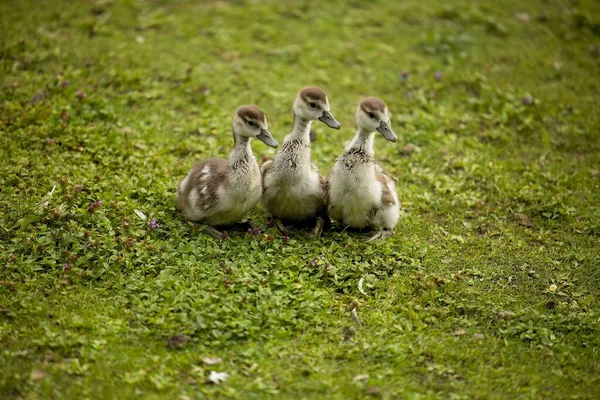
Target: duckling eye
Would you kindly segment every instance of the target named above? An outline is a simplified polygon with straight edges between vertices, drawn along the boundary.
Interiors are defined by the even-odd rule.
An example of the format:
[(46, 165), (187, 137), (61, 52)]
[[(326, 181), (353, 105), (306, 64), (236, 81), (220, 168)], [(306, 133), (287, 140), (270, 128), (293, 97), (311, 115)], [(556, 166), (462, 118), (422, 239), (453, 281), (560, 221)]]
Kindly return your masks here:
[(252, 121), (248, 121), (247, 123), (250, 127), (254, 127), (255, 125), (256, 124)]
[(316, 103), (312, 102), (311, 103), (310, 101), (309, 106), (314, 109), (315, 107), (316, 109)]
[(372, 112), (370, 112), (369, 115), (370, 118), (375, 119), (375, 114)]

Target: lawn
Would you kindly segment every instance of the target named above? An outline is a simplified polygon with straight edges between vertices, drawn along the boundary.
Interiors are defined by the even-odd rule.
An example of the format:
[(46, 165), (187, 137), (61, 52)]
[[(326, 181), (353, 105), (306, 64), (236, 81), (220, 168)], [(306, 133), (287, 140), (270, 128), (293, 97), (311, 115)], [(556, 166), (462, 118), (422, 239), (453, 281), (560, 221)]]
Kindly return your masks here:
[[(298, 399), (411, 398), (600, 398), (600, 3), (594, 0), (402, 1), (145, 1), (139, 0), (53, 1), (3, 0), (0, 4), (0, 393), (1, 399), (169, 398)], [(387, 102), (399, 143), (376, 137), (376, 158), (393, 175), (404, 210), (392, 239), (365, 243), (366, 233), (345, 231), (335, 224), (316, 240), (299, 228), (287, 239), (267, 224), (267, 215), (259, 207), (249, 215), (261, 228), (261, 235), (231, 230), (227, 241), (217, 241), (185, 222), (175, 207), (175, 187), (196, 160), (227, 155), (231, 148), (231, 117), (238, 105), (256, 103), (268, 114), (270, 131), (279, 142), (291, 128), (291, 106), (300, 87), (318, 84), (328, 95), (340, 132), (315, 122), (314, 160), (325, 174), (355, 132), (354, 110), (362, 97), (378, 96)], [(252, 146), (259, 163), (275, 152), (257, 140)], [(218, 384), (208, 382), (213, 372), (226, 372), (230, 378)]]

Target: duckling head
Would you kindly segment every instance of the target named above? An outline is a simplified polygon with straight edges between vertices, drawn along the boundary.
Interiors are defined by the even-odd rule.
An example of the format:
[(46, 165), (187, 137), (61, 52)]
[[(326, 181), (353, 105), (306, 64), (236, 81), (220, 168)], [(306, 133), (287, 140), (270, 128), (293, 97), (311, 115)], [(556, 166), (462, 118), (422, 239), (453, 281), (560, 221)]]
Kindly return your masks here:
[(233, 127), (234, 137), (236, 141), (238, 137), (245, 138), (256, 138), (262, 141), (269, 146), (273, 147), (277, 147), (278, 143), (272, 136), (268, 129), (267, 119), (265, 114), (257, 105), (245, 105), (238, 108), (235, 113), (233, 119)]
[(363, 129), (369, 132), (379, 131), (386, 139), (393, 142), (397, 142), (397, 136), (392, 129), (388, 109), (386, 105), (381, 99), (374, 97), (368, 97), (360, 102), (356, 112), (356, 118), (359, 129)]
[(293, 109), (296, 116), (309, 120), (319, 120), (328, 126), (334, 129), (340, 129), (340, 125), (331, 113), (328, 99), (325, 93), (318, 87), (306, 87), (299, 92), (294, 103)]

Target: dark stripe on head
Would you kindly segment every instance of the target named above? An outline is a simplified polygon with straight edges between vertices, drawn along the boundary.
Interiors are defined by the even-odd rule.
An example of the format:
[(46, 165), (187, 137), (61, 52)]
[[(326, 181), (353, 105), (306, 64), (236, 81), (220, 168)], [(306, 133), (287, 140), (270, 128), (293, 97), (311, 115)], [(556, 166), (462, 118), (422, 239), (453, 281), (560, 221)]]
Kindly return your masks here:
[(325, 93), (321, 89), (317, 87), (307, 87), (302, 89), (299, 94), (302, 99), (306, 102), (315, 101), (320, 101), (324, 104), (328, 103), (327, 102), (327, 97)]
[(386, 108), (386, 104), (380, 99), (375, 97), (368, 97), (360, 102), (360, 108), (367, 113), (373, 111), (379, 111), (383, 113)]
[(258, 106), (254, 105), (246, 105), (238, 108), (236, 112), (239, 117), (245, 122), (251, 119), (258, 121), (265, 121), (266, 119), (265, 114)]

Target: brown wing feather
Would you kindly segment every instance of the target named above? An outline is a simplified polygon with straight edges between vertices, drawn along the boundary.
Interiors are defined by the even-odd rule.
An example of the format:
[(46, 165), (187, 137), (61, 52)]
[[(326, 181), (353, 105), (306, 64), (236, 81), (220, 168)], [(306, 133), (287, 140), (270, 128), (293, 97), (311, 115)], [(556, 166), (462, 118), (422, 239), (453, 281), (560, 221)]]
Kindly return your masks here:
[(331, 173), (331, 171), (329, 171), (326, 177), (320, 176), (321, 184), (323, 188), (324, 192), (324, 202), (326, 206), (329, 204), (329, 184)]
[(376, 179), (381, 183), (382, 187), (382, 204), (391, 205), (395, 204), (395, 200), (392, 192), (389, 185), (393, 180), (389, 174), (382, 168), (379, 165), (376, 171)]
[[(190, 172), (190, 178), (186, 187), (182, 189), (183, 198), (188, 200), (191, 190), (196, 189), (199, 195), (197, 202), (194, 206), (200, 207), (207, 209), (213, 206), (217, 200), (217, 194), (219, 186), (228, 185), (229, 164), (227, 160), (220, 158), (211, 158), (199, 162), (194, 165)], [(204, 170), (208, 166), (208, 171)]]
[(265, 179), (266, 175), (270, 173), (272, 171), (273, 167), (273, 162), (274, 161), (271, 160), (264, 162), (261, 168), (262, 187), (262, 191), (264, 194), (265, 188)]

